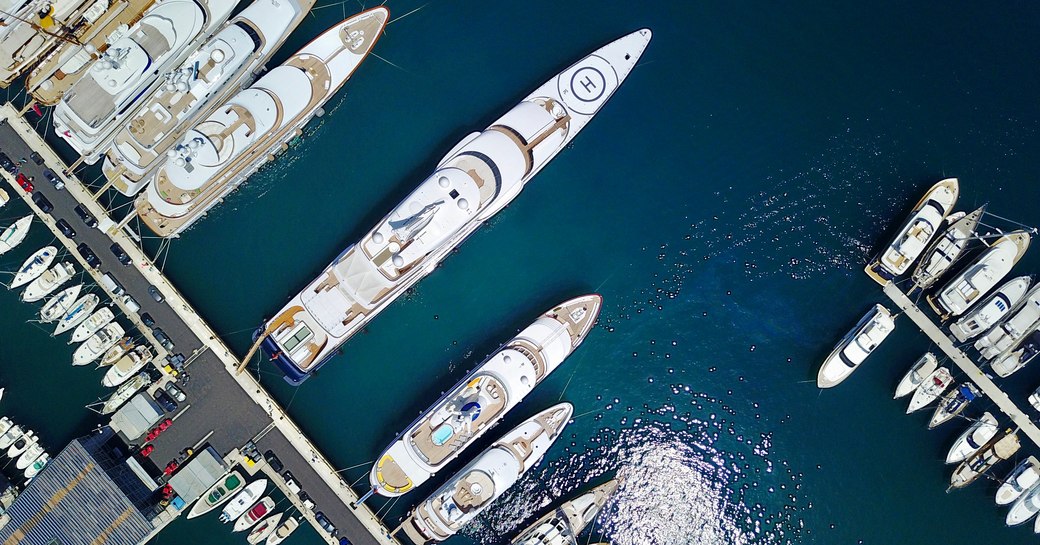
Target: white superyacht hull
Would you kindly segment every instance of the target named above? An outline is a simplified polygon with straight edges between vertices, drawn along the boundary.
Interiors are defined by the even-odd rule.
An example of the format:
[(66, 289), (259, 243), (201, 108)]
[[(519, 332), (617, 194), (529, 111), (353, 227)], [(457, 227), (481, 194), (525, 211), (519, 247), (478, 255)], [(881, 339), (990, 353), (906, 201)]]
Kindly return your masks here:
[(46, 246), (33, 254), (22, 264), (9, 287), (11, 290), (22, 286), (34, 280), (44, 273), (51, 266), (57, 255), (57, 248), (54, 246)]

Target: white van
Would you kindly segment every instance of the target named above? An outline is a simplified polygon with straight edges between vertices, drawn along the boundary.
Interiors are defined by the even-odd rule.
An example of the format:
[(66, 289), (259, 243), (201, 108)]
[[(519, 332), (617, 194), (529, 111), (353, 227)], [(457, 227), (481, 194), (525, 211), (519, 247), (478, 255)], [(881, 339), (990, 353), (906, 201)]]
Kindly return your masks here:
[(109, 273), (103, 273), (101, 280), (101, 285), (115, 296), (119, 296), (123, 294), (125, 290), (121, 284)]

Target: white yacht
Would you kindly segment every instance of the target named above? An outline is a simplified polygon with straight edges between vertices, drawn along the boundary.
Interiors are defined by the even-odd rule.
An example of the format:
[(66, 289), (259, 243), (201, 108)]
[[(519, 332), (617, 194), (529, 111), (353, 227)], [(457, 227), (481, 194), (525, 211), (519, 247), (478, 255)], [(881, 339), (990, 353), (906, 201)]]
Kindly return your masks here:
[(9, 288), (12, 289), (20, 287), (34, 280), (44, 273), (52, 264), (57, 255), (57, 248), (54, 246), (46, 246), (33, 254), (26, 260), (18, 270)]
[(94, 361), (100, 357), (106, 350), (119, 341), (125, 332), (120, 324), (113, 322), (105, 326), (99, 331), (81, 344), (75, 351), (73, 355), (73, 365), (78, 366), (85, 365)]
[(253, 81), (254, 77), (313, 6), (315, 0), (256, 0), (229, 21), (204, 44), (185, 59), (178, 68), (164, 75), (164, 84), (116, 134), (103, 164), (103, 171), (115, 189), (128, 196), (135, 196), (148, 180), (146, 176), (165, 154), (183, 135), (185, 131), (205, 118), (215, 106), (222, 104), (232, 95)]
[(0, 255), (5, 253), (18, 246), (26, 237), (31, 226), (33, 216), (30, 214), (19, 219), (10, 225), (0, 233)]
[(83, 284), (77, 284), (63, 290), (49, 299), (42, 308), (40, 313), (41, 319), (44, 323), (54, 322), (62, 317), (72, 306), (79, 294)]
[(56, 134), (63, 139), (89, 164), (95, 163), (108, 148), (116, 131), (125, 123), (160, 85), (159, 75), (178, 65), (191, 52), (198, 48), (199, 42), (226, 20), (235, 4), (236, 0), (159, 0), (123, 35), (106, 49), (99, 59), (90, 66), (88, 73), (76, 82), (63, 97), (53, 111), (53, 122)]
[(91, 293), (82, 296), (77, 300), (73, 304), (63, 317), (59, 321), (54, 331), (53, 335), (59, 335), (77, 326), (87, 319), (100, 302), (100, 299), (98, 295)]
[(351, 76), (378, 40), (388, 20), (389, 12), (385, 7), (377, 7), (361, 13), (328, 30), (283, 63), (266, 74), (250, 87), (236, 94), (215, 108), (209, 116), (191, 128), (155, 167), (150, 183), (135, 203), (137, 213), (148, 228), (164, 238), (177, 235), (197, 220), (249, 177), (293, 138), (301, 134), (302, 129)]
[(1023, 524), (1028, 521), (1040, 511), (1040, 483), (1036, 483), (1017, 499), (1009, 510), (1006, 519), (1007, 526), (1015, 526)]
[(2, 189), (0, 189), (0, 209), (10, 201), (10, 197), (6, 190)]
[(992, 359), (1011, 347), (1016, 341), (1040, 324), (1040, 285), (1036, 285), (1027, 293), (1023, 302), (1015, 309), (1006, 318), (977, 339), (973, 345), (984, 359)]
[(266, 517), (262, 520), (251, 530), (246, 539), (250, 545), (256, 545), (267, 538), (272, 535), (284, 516), (284, 513), (276, 513)]
[(245, 482), (240, 471), (234, 470), (225, 475), (208, 489), (198, 500), (192, 507), (186, 518), (191, 519), (202, 515), (216, 508), (232, 498), (233, 494), (244, 486)]
[(894, 329), (894, 320), (889, 310), (881, 304), (875, 304), (839, 342), (826, 359), (819, 370), (817, 384), (819, 388), (830, 388), (839, 384), (852, 374)]
[[(6, 27), (0, 38), (0, 88), (6, 88), (57, 45), (62, 36), (72, 34), (72, 30), (82, 24), (84, 20), (101, 13), (108, 7), (108, 0), (52, 0), (50, 1), (27, 1), (20, 4), (28, 9), (20, 10), (19, 22)], [(74, 34), (64, 39), (74, 39)]]
[(343, 343), (367, 325), (372, 318), (433, 270), (473, 232), (515, 198), (530, 179), (571, 142), (603, 106), (632, 70), (651, 39), (651, 32), (644, 28), (602, 47), (541, 86), (484, 131), (471, 133), (447, 153), (434, 172), (357, 243), (347, 248), (323, 272), (254, 335), (261, 349), (275, 362), (291, 384), (299, 384), (332, 357)]
[(49, 463), (50, 457), (49, 453), (44, 453), (33, 462), (25, 471), (23, 475), (28, 480), (32, 479)]
[(266, 538), (265, 545), (278, 545), (290, 536), (299, 526), (299, 520), (293, 517), (289, 517), (270, 535)]
[(11, 421), (9, 417), (3, 416), (5, 417), (0, 417), (0, 437), (3, 437), (14, 425), (13, 421)]
[(270, 496), (265, 496), (253, 505), (244, 513), (237, 518), (233, 526), (232, 532), (242, 532), (252, 527), (264, 517), (268, 515), (274, 508), (275, 504)]
[(1005, 378), (1021, 369), (1033, 360), (1040, 352), (1040, 330), (1034, 329), (1019, 340), (995, 359), (991, 365), (992, 370), (1000, 377)]
[(98, 367), (106, 367), (114, 364), (125, 354), (132, 349), (135, 345), (129, 337), (125, 336), (106, 351), (98, 364)]
[(618, 481), (611, 480), (561, 505), (545, 514), (521, 532), (509, 544), (514, 545), (576, 545), (578, 535), (595, 520), (603, 506), (618, 488)]
[(951, 476), (951, 488), (962, 488), (970, 484), (1000, 461), (1009, 459), (1020, 449), (1020, 441), (1016, 433), (1009, 429), (1003, 433), (994, 437), (981, 449), (961, 463)]
[(402, 524), (405, 534), (417, 545), (443, 541), (451, 537), (498, 498), (526, 472), (539, 463), (544, 454), (559, 437), (573, 414), (573, 406), (569, 403), (562, 403), (542, 411), (506, 434), (477, 457), (425, 500), (414, 508)]
[(0, 438), (0, 451), (6, 450), (18, 439), (24, 435), (25, 431), (18, 425), (12, 425), (7, 430)]
[(1024, 492), (1040, 481), (1040, 463), (1035, 456), (1030, 456), (1015, 467), (1003, 480), (995, 495), (995, 501), (997, 505), (1008, 505), (1019, 499)]
[(963, 314), (967, 310), (1007, 275), (1025, 252), (1030, 242), (1030, 235), (1024, 231), (1017, 231), (1001, 237), (995, 242), (973, 263), (968, 266), (957, 276), (936, 293), (928, 296), (927, 301), (932, 308), (943, 320)]
[(370, 472), (371, 487), (381, 495), (390, 497), (402, 495), (425, 482), (496, 424), (567, 358), (579, 346), (593, 326), (603, 302), (599, 295), (586, 295), (565, 302), (551, 309), (489, 356), (425, 411), (378, 457)]
[(105, 415), (110, 414), (120, 407), (125, 402), (131, 398), (138, 391), (149, 386), (153, 381), (147, 372), (140, 372), (131, 379), (120, 385), (116, 390), (104, 403), (99, 411), (100, 414)]
[(77, 326), (73, 333), (69, 343), (83, 342), (100, 330), (114, 319), (113, 311), (109, 307), (105, 306), (97, 310), (84, 321)]
[(932, 429), (951, 419), (961, 413), (971, 401), (982, 395), (975, 385), (970, 382), (965, 382), (958, 387), (949, 391), (942, 399), (935, 410), (931, 419), (928, 425), (928, 429)]
[(149, 347), (145, 345), (141, 345), (128, 352), (109, 368), (102, 380), (102, 384), (107, 387), (115, 387), (120, 385), (127, 381), (130, 377), (135, 376), (148, 363), (154, 358), (154, 355)]
[(38, 442), (38, 438), (35, 432), (31, 430), (29, 430), (13, 442), (8, 448), (6, 452), (6, 456), (12, 459), (16, 459), (30, 447)]
[(926, 352), (923, 356), (916, 361), (897, 386), (893, 399), (904, 397), (917, 390), (930, 376), (938, 368), (938, 363), (936, 357), (930, 352)]
[(39, 301), (50, 294), (70, 280), (75, 273), (75, 268), (70, 262), (63, 262), (46, 271), (28, 285), (21, 295), (21, 300), (28, 303)]
[(899, 230), (891, 243), (885, 246), (880, 255), (865, 267), (866, 274), (883, 286), (905, 272), (924, 251), (932, 239), (937, 233), (946, 217), (951, 211), (959, 195), (959, 186), (957, 178), (948, 178), (940, 181), (930, 188), (914, 207), (909, 217)]
[(922, 258), (918, 263), (911, 276), (916, 288), (923, 289), (928, 289), (963, 256), (970, 242), (974, 237), (979, 223), (985, 211), (985, 205), (969, 214), (960, 213), (952, 214), (946, 219), (950, 226), (932, 244), (924, 253)]
[(1023, 300), (1032, 282), (1031, 276), (1020, 276), (1010, 280), (1002, 285), (998, 290), (950, 326), (950, 330), (958, 342), (963, 343), (983, 333), (999, 322), (1017, 308)]
[(1035, 410), (1040, 411), (1040, 386), (1028, 396), (1028, 401)]
[(982, 448), (998, 432), (998, 423), (995, 417), (989, 412), (985, 412), (981, 418), (970, 426), (955, 440), (948, 453), (945, 461), (948, 465), (961, 462)]
[(233, 497), (221, 512), (219, 519), (222, 523), (227, 523), (235, 520), (248, 510), (265, 492), (268, 484), (267, 479), (259, 479), (250, 483)]
[(23, 471), (31, 465), (45, 450), (37, 438), (17, 459), (15, 466), (19, 471)]

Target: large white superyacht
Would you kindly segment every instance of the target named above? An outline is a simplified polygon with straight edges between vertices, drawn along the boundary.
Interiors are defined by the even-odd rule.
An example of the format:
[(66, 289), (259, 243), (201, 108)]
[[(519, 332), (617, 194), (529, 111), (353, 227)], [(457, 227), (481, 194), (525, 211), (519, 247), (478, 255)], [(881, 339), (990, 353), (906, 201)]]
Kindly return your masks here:
[(160, 236), (167, 237), (179, 234), (241, 184), (302, 130), (318, 111), (346, 82), (373, 48), (388, 21), (389, 12), (384, 6), (365, 11), (329, 29), (282, 64), (266, 74), (254, 84), (213, 109), (208, 117), (187, 131), (179, 142), (164, 156), (147, 182), (147, 188), (135, 201), (136, 212), (147, 227)]
[(159, 75), (174, 67), (199, 46), (200, 42), (228, 18), (236, 0), (161, 0), (121, 37), (113, 43), (89, 69), (89, 73), (75, 83), (55, 108), (53, 122), (56, 134), (63, 139), (89, 164), (95, 163), (108, 148), (116, 131), (147, 100), (160, 84)]
[(593, 326), (603, 303), (600, 295), (586, 295), (565, 302), (549, 310), (483, 361), (424, 412), (379, 456), (370, 473), (371, 488), (381, 495), (391, 497), (402, 495), (425, 482), (491, 428), (552, 372), (579, 346)]
[(115, 189), (128, 196), (135, 196), (147, 181), (146, 176), (183, 134), (245, 85), (251, 83), (255, 76), (310, 10), (316, 0), (257, 0), (230, 20), (199, 49), (188, 56), (178, 68), (164, 75), (164, 84), (116, 134), (103, 163), (103, 171)]
[(261, 348), (277, 365), (290, 383), (299, 384), (323, 364), (347, 341), (393, 301), (430, 272), (480, 226), (509, 204), (541, 169), (573, 140), (610, 98), (635, 65), (652, 38), (650, 29), (639, 30), (604, 46), (552, 78), (482, 132), (471, 133), (446, 154), (435, 171), (358, 242), (345, 250), (313, 281), (255, 333)]
[[(20, 2), (20, 8), (11, 13), (5, 9), (5, 14), (11, 15), (0, 34), (0, 87), (6, 88), (59, 43), (73, 29), (100, 16), (108, 7), (108, 0), (53, 0), (40, 2)], [(8, 24), (12, 20), (16, 20), (13, 24)]]

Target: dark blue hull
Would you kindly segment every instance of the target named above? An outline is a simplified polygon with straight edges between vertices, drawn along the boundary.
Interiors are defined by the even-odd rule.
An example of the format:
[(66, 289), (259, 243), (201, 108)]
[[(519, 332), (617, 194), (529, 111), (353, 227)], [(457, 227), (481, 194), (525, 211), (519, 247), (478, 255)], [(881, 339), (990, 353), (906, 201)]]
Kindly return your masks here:
[[(260, 348), (263, 355), (272, 362), (283, 373), (283, 377), (286, 382), (294, 386), (299, 386), (311, 376), (318, 369), (326, 363), (327, 359), (321, 362), (309, 372), (304, 372), (284, 354), (273, 339), (268, 336), (262, 342)], [(263, 331), (263, 326), (254, 332), (253, 339), (255, 341)]]

